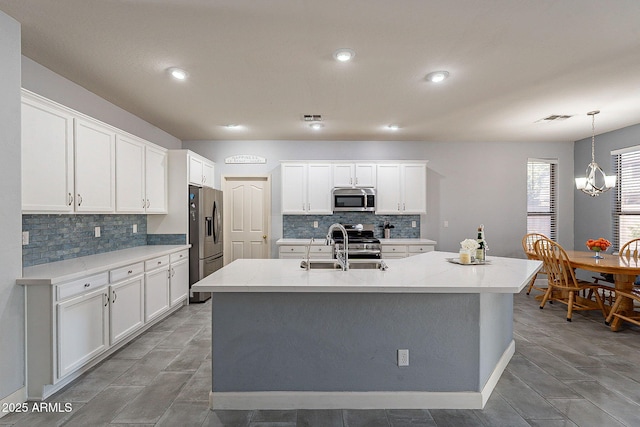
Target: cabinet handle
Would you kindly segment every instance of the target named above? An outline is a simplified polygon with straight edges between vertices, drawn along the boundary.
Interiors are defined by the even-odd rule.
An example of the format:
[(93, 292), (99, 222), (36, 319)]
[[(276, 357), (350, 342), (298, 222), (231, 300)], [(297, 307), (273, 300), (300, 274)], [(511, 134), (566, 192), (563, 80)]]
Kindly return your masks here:
[(83, 200), (81, 195), (79, 194), (77, 195), (78, 199), (78, 206), (81, 206)]
[(86, 288), (90, 287), (90, 283), (85, 283), (84, 286)]
[(133, 271), (132, 270), (128, 270), (127, 274), (132, 274)]
[(202, 182), (205, 183), (206, 183), (206, 176), (203, 176), (202, 178)]
[(305, 205), (303, 202), (302, 207), (303, 212), (305, 209)]
[(400, 211), (400, 203), (398, 203), (398, 211)]
[(307, 210), (310, 211), (310, 203), (308, 203), (307, 206)]
[(171, 276), (169, 277), (174, 277), (175, 275), (175, 270), (172, 266), (171, 271)]
[(104, 293), (106, 294), (103, 294), (106, 302), (105, 302), (104, 306), (106, 307), (107, 306), (109, 302), (109, 298), (108, 294)]
[(350, 185), (354, 184), (353, 183), (353, 178), (350, 178)]
[(146, 205), (145, 200), (145, 199), (142, 199), (142, 208), (145, 208), (145, 203)]
[(358, 177), (356, 177), (355, 180), (355, 184), (358, 185)]
[(162, 264), (162, 261), (158, 261), (157, 263), (158, 265)]
[(68, 206), (71, 206), (73, 202), (74, 199), (72, 193), (68, 193)]
[(113, 290), (113, 298), (112, 303), (115, 303), (117, 299), (117, 294), (115, 290)]
[(403, 211), (407, 210), (406, 209), (405, 203), (403, 203)]

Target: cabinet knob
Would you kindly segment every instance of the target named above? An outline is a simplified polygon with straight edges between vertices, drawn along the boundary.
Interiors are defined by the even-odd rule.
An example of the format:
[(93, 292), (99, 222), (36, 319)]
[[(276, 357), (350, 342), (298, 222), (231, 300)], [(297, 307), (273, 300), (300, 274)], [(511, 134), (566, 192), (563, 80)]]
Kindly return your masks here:
[(128, 270), (127, 274), (132, 274), (133, 271), (132, 270)]
[(90, 287), (90, 283), (85, 283), (84, 286), (85, 288)]

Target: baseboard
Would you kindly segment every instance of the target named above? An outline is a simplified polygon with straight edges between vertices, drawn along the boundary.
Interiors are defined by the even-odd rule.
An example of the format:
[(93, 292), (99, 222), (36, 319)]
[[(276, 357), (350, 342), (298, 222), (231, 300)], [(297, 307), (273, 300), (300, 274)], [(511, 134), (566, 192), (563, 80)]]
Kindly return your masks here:
[(6, 411), (6, 413), (3, 409), (10, 406), (11, 408), (12, 404), (17, 405), (24, 403), (27, 399), (26, 386), (19, 389), (13, 393), (0, 400), (0, 418), (12, 412)]
[(464, 409), (482, 409), (488, 400), (504, 370), (515, 352), (515, 342), (512, 340), (496, 365), (492, 373), (481, 391), (443, 392), (397, 391), (343, 392), (276, 391), (254, 392), (210, 392), (209, 397), (210, 409), (258, 410), (313, 409)]

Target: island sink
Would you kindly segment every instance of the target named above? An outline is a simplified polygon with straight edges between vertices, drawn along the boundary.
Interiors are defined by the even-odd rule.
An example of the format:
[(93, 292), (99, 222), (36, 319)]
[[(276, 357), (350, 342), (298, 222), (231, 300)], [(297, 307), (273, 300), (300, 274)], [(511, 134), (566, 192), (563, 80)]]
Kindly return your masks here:
[[(303, 260), (300, 264), (301, 269), (314, 270), (320, 269), (325, 270), (343, 270), (342, 265), (337, 260), (331, 259), (322, 259), (318, 260), (309, 260), (311, 261)], [(348, 269), (369, 269), (386, 271), (388, 267), (384, 261), (380, 259), (352, 259), (348, 261)]]

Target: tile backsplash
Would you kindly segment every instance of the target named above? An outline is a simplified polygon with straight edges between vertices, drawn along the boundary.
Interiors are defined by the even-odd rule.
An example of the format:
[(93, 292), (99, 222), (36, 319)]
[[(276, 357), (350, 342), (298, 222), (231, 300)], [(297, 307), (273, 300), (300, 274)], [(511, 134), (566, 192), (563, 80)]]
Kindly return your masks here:
[[(29, 232), (29, 245), (23, 245), (23, 267), (27, 267), (42, 264), (150, 244), (185, 244), (187, 235), (147, 235), (147, 215), (125, 214), (100, 214), (74, 215), (52, 214), (24, 214), (22, 218), (23, 230)], [(100, 237), (95, 237), (95, 227), (100, 227)], [(133, 224), (137, 225), (137, 233), (133, 233)]]
[[(283, 215), (283, 238), (300, 238), (307, 239), (312, 237), (317, 238), (324, 238), (330, 225), (334, 223), (353, 224), (374, 224), (375, 237), (379, 238), (383, 238), (383, 225), (386, 220), (395, 227), (391, 230), (391, 238), (420, 238), (420, 215), (377, 215), (373, 213), (363, 212), (343, 212), (330, 215)], [(313, 225), (314, 221), (318, 221), (318, 227), (314, 229)], [(412, 221), (416, 221), (416, 227), (412, 227)]]

